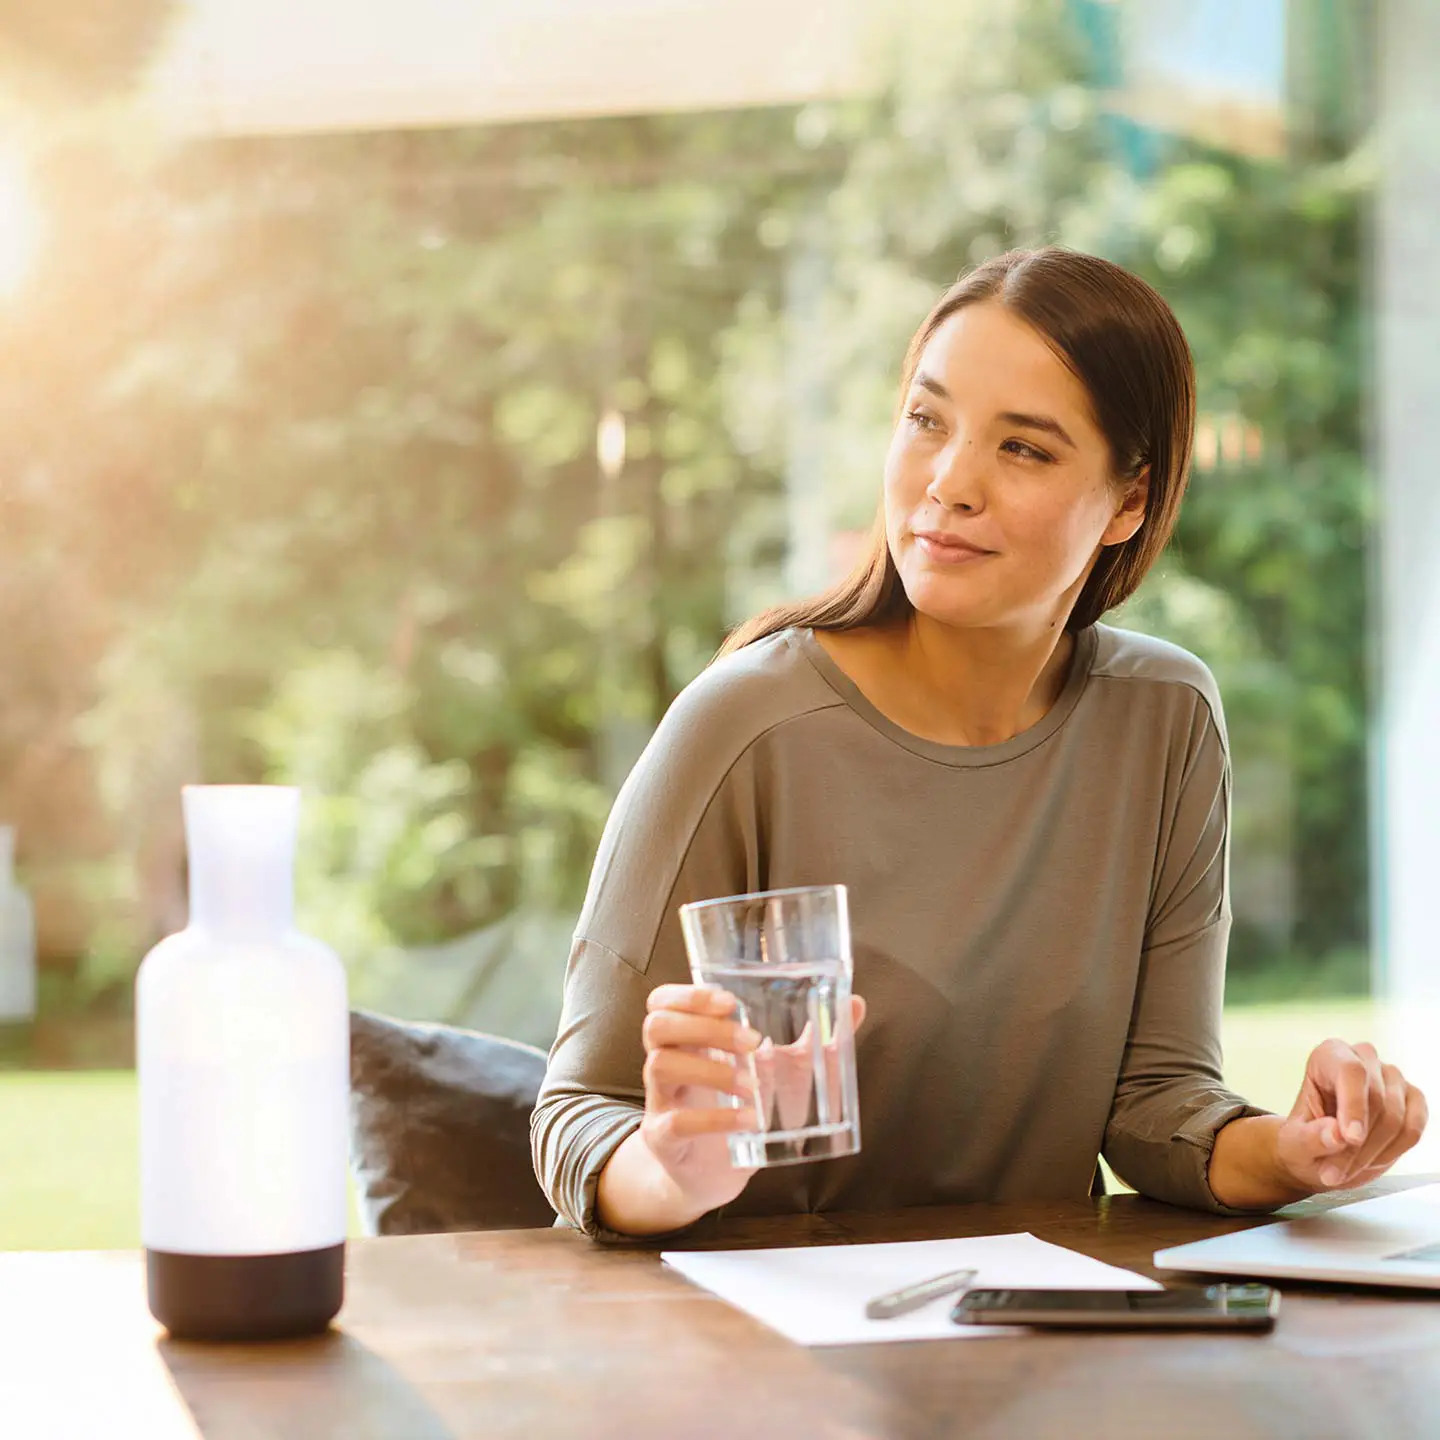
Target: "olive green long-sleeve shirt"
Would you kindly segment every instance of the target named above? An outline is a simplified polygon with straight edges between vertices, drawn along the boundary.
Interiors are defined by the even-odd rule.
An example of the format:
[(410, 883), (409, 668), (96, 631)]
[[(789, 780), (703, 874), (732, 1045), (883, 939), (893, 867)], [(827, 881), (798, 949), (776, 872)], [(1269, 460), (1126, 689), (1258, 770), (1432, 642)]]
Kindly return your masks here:
[(676, 910), (686, 901), (801, 885), (844, 883), (849, 889), (855, 989), (869, 1004), (856, 1044), (863, 1149), (857, 1156), (759, 1172), (725, 1214), (883, 1208), (1088, 1194), (1098, 1152), (1140, 1192), (1181, 1205), (1219, 1210), (1205, 1178), (1217, 1129), (1254, 1108), (1222, 1085), (1219, 1031), (1227, 932), (1229, 761), (1219, 697), (1208, 669), (1188, 652), (1151, 638), (1098, 625), (1081, 633), (1063, 693), (1038, 724), (1000, 745), (958, 748), (912, 736), (873, 707), (806, 629), (782, 632), (712, 665), (676, 700), (618, 796), (602, 840), (570, 957), (560, 1026), (531, 1126), (536, 1173), (560, 1217), (593, 1235), (598, 1174), (643, 1116), (642, 1027), (647, 994), (659, 984), (691, 980)]

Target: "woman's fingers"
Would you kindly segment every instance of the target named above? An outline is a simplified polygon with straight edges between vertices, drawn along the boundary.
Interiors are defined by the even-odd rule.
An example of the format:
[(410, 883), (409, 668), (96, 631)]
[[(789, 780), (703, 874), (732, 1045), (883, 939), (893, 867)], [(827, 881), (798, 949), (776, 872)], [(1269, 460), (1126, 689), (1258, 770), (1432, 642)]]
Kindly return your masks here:
[(652, 1009), (642, 1024), (642, 1040), (647, 1051), (675, 1047), (722, 1051), (737, 1054), (748, 1054), (759, 1045), (761, 1037), (754, 1031), (731, 1020), (712, 1015), (665, 1009)]
[(1328, 1040), (1314, 1050), (1307, 1065), (1306, 1084), (1287, 1124), (1283, 1160), (1301, 1182), (1333, 1189), (1353, 1185), (1383, 1173), (1421, 1137), (1429, 1117), (1424, 1095), (1411, 1086), (1397, 1067), (1382, 1063), (1373, 1045), (1365, 1041), (1352, 1046), (1338, 1040)]
[[(728, 992), (698, 985), (660, 985), (648, 996), (642, 1039), (646, 1055), (644, 1074), (648, 1110), (656, 1117), (671, 1114), (708, 1115), (716, 1132), (746, 1128), (756, 1124), (756, 1112), (748, 1105), (726, 1105), (720, 1096), (728, 1095), (756, 1103), (761, 1114), (786, 1129), (806, 1124), (815, 1098), (817, 1049), (808, 1022), (802, 1035), (789, 1045), (775, 1046), (736, 1017), (736, 1001)], [(834, 1040), (847, 1039), (864, 1022), (867, 1006), (862, 996), (851, 996), (848, 1014)], [(833, 1042), (823, 1047), (827, 1053), (835, 1048)]]
[(728, 992), (715, 987), (679, 984), (663, 984), (652, 990), (647, 998), (647, 1010), (651, 1012), (670, 1010), (702, 1015), (721, 1016), (731, 1014), (736, 1006), (735, 997)]
[(730, 1017), (735, 1010), (735, 999), (724, 991), (697, 986), (662, 985), (650, 994), (641, 1036), (646, 1055), (643, 1071), (647, 1108), (653, 1115), (686, 1109), (725, 1117), (720, 1129), (736, 1129), (730, 1118), (739, 1115), (745, 1123), (754, 1124), (754, 1109), (723, 1104), (722, 1096), (731, 1095), (754, 1104), (755, 1088), (750, 1065), (740, 1063), (756, 1049), (762, 1037)]
[(1324, 1116), (1304, 1121), (1293, 1117), (1286, 1123), (1282, 1137), (1281, 1161), (1298, 1181), (1308, 1187), (1332, 1183), (1324, 1178), (1327, 1168), (1337, 1163), (1344, 1146), (1333, 1118)]
[(1321, 1117), (1297, 1125), (1295, 1133), (1300, 1139), (1307, 1154), (1318, 1162), (1345, 1150), (1346, 1146), (1340, 1136), (1338, 1126), (1332, 1117)]
[(643, 1071), (647, 1096), (652, 1096), (666, 1108), (676, 1097), (676, 1091), (693, 1087), (731, 1094), (749, 1100), (754, 1098), (754, 1084), (747, 1069), (738, 1068), (730, 1062), (683, 1050), (666, 1048), (651, 1051), (645, 1061)]
[(1419, 1141), (1428, 1125), (1428, 1101), (1423, 1091), (1407, 1082), (1407, 1102), (1405, 1122), (1395, 1144), (1399, 1148), (1395, 1150), (1392, 1160), (1412, 1148)]
[(1419, 1141), (1428, 1122), (1428, 1103), (1422, 1091), (1407, 1082), (1395, 1067), (1384, 1066), (1387, 1083), (1387, 1109), (1389, 1113), (1383, 1132), (1386, 1137), (1383, 1144), (1365, 1147), (1351, 1167), (1350, 1180), (1363, 1172), (1370, 1171), (1377, 1175), (1388, 1169)]
[(1428, 1115), (1425, 1098), (1417, 1091), (1412, 1091), (1407, 1109), (1407, 1118), (1401, 1132), (1386, 1150), (1379, 1153), (1368, 1166), (1357, 1170), (1347, 1183), (1358, 1183), (1362, 1179), (1366, 1181), (1377, 1178), (1388, 1170), (1416, 1144), (1424, 1130)]
[(642, 1125), (648, 1143), (654, 1147), (664, 1147), (700, 1137), (753, 1129), (755, 1121), (754, 1114), (747, 1109), (723, 1109), (719, 1108), (691, 1109), (680, 1108), (656, 1112), (647, 1116)]
[(1401, 1072), (1394, 1065), (1377, 1066), (1379, 1081), (1378, 1103), (1372, 1105), (1369, 1125), (1363, 1142), (1351, 1147), (1347, 1172), (1352, 1175), (1375, 1165), (1379, 1156), (1390, 1148), (1401, 1133), (1406, 1119), (1408, 1086)]
[(1337, 1121), (1342, 1139), (1349, 1146), (1356, 1147), (1364, 1142), (1373, 1124), (1383, 1111), (1384, 1087), (1377, 1055), (1373, 1046), (1363, 1042), (1353, 1047), (1339, 1040), (1328, 1040), (1318, 1047), (1311, 1057), (1311, 1068), (1320, 1089), (1333, 1097), (1332, 1111)]

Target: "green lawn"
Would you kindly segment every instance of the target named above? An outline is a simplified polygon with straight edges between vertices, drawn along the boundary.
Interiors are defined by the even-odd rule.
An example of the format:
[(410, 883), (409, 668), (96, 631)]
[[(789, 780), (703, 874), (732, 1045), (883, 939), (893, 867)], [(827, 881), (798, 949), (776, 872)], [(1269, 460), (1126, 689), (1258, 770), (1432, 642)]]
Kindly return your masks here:
[[(131, 1071), (36, 1072), (0, 1072), (0, 1250), (133, 1248), (139, 1245), (138, 1119), (135, 1074)], [(358, 1221), (352, 1204), (350, 1231), (359, 1235)]]
[(1378, 1006), (1370, 998), (1350, 997), (1239, 1007), (1226, 1010), (1223, 1033), (1227, 1082), (1258, 1106), (1285, 1114), (1295, 1100), (1308, 1054), (1320, 1041), (1334, 1037), (1354, 1043), (1366, 1040), (1382, 1043), (1378, 1028)]
[[(134, 1075), (130, 1072), (0, 1073), (0, 1249), (128, 1248), (138, 1244), (137, 1118)], [(1351, 1040), (1370, 1038), (1375, 1012), (1369, 999), (1343, 999), (1235, 1008), (1225, 1014), (1225, 1043), (1228, 1081), (1257, 1104), (1283, 1112), (1293, 1100), (1306, 1056), (1314, 1044), (1334, 1033)]]
[(138, 1244), (138, 1166), (135, 1080), (132, 1072), (49, 1072), (45, 1073), (0, 1073), (0, 1249), (128, 1248)]

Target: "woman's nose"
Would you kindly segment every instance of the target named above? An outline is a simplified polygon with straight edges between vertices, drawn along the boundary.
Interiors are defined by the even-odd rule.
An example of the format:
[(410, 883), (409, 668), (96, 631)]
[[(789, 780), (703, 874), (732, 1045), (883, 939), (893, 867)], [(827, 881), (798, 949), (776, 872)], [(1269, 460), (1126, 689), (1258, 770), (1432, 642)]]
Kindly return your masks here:
[(985, 476), (978, 446), (957, 443), (946, 450), (938, 459), (926, 491), (927, 498), (944, 509), (977, 512), (985, 507)]

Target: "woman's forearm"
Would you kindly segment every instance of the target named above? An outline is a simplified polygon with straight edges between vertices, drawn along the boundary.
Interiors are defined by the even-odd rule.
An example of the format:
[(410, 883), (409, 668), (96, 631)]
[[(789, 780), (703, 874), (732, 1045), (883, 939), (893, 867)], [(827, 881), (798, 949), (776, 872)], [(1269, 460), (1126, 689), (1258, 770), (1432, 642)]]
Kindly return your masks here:
[(1208, 1172), (1209, 1189), (1221, 1204), (1234, 1209), (1267, 1210), (1302, 1199), (1314, 1192), (1297, 1186), (1278, 1162), (1277, 1137), (1284, 1120), (1277, 1115), (1243, 1117), (1226, 1124), (1217, 1134)]
[(637, 1129), (625, 1139), (606, 1164), (599, 1177), (596, 1204), (598, 1219), (605, 1228), (625, 1235), (646, 1236), (680, 1229), (698, 1219), (705, 1211), (696, 1209), (694, 1200), (684, 1195), (656, 1158)]

